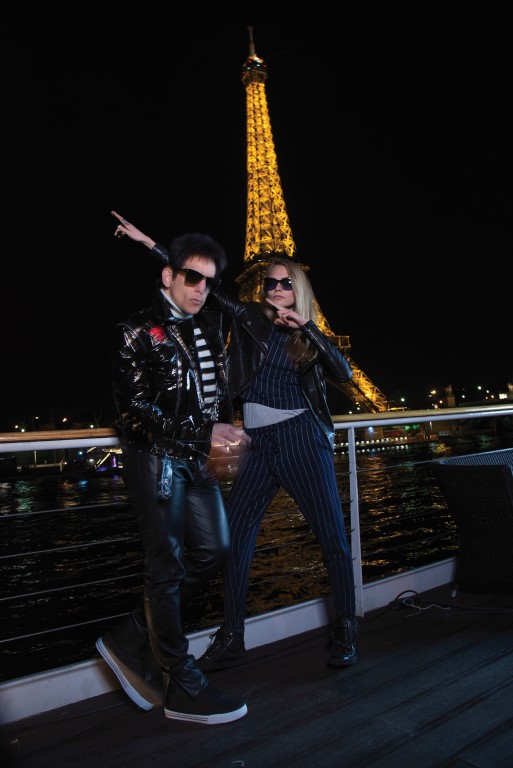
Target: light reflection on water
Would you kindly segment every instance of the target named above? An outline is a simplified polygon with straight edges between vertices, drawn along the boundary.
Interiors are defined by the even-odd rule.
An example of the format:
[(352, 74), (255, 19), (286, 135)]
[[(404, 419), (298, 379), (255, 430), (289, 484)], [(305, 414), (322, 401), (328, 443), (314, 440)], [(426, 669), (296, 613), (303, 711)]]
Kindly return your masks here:
[[(127, 498), (122, 476), (98, 474), (84, 477), (64, 477), (60, 475), (18, 478), (0, 483), (0, 519), (3, 523), (5, 533), (0, 540), (0, 552), (4, 554), (48, 550), (60, 545), (69, 547), (107, 540), (130, 539), (137, 535), (131, 516), (125, 509)], [(376, 450), (358, 453), (358, 482), (362, 543), (369, 551), (388, 537), (406, 539), (419, 533), (420, 518), (432, 512), (434, 494), (435, 502), (441, 498), (429, 472), (428, 463), (436, 458), (481, 450), (492, 450), (501, 445), (501, 438), (489, 435), (452, 440), (402, 446), (401, 452)], [(279, 491), (264, 519), (258, 545), (265, 553), (265, 571), (273, 568), (269, 549), (277, 549), (302, 535), (309, 538), (309, 531), (293, 500), (284, 491)], [(349, 491), (346, 453), (337, 452), (334, 459), (347, 525), (349, 516)], [(237, 464), (231, 462), (219, 474), (224, 493), (228, 494)], [(425, 526), (431, 530), (434, 524), (430, 519)], [(313, 564), (320, 565), (316, 550)]]
[[(113, 617), (131, 610), (140, 593), (142, 561), (137, 531), (129, 509), (122, 475), (96, 475), (84, 477), (42, 476), (0, 481), (0, 521), (3, 525), (0, 540), (2, 596), (6, 599), (18, 594), (21, 598), (8, 602), (10, 624), (8, 636), (23, 636), (37, 627), (40, 632), (50, 631), (61, 616), (63, 626), (81, 625), (75, 630), (67, 630), (65, 640), (58, 636), (17, 643), (15, 648), (6, 650), (12, 661), (8, 678), (90, 658), (98, 630), (98, 616)], [(511, 446), (496, 436), (484, 435), (402, 446), (400, 451), (372, 449), (357, 454), (363, 572), (364, 582), (452, 555), (455, 549), (454, 525), (429, 471), (429, 462), (447, 455), (456, 455)], [(261, 526), (247, 601), (248, 616), (330, 593), (318, 545), (292, 499), (281, 490), (276, 496)], [(221, 579), (212, 581), (207, 594), (193, 604), (184, 616), (187, 632), (215, 625), (222, 620)], [(335, 461), (346, 522), (349, 527), (349, 491), (346, 453), (336, 452)], [(236, 467), (233, 463), (221, 475), (223, 491), (228, 494)], [(76, 582), (84, 586), (70, 590), (65, 589)], [(7, 557), (20, 552), (20, 558)], [(82, 626), (89, 620), (92, 627)]]

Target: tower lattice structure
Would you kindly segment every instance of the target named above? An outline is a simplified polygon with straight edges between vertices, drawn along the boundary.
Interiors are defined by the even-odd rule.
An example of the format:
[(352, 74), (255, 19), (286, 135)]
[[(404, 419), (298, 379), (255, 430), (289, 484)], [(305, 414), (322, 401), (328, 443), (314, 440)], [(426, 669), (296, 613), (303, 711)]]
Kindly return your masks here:
[[(268, 265), (274, 256), (287, 257), (296, 260), (296, 249), (283, 195), (266, 96), (265, 85), (267, 77), (267, 68), (263, 60), (256, 55), (253, 37), (253, 28), (249, 27), (249, 55), (243, 65), (242, 79), (246, 92), (247, 157), (247, 206), (246, 237), (244, 257), (244, 271), (237, 279), (239, 286), (239, 296), (243, 301), (258, 300), (262, 289), (263, 279)], [(387, 407), (387, 399), (350, 357), (349, 336), (337, 335), (332, 331), (319, 306), (319, 327), (344, 353), (350, 363), (353, 373), (352, 381), (337, 385), (356, 406), (366, 411), (384, 411)], [(296, 262), (307, 272), (309, 266)]]

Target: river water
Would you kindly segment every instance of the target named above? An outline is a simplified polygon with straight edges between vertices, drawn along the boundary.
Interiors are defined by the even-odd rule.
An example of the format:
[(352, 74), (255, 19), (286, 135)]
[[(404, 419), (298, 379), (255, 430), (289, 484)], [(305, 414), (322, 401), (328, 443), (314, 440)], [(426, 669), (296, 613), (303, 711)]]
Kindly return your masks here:
[[(7, 661), (1, 679), (10, 679), (94, 657), (94, 638), (118, 616), (130, 610), (140, 594), (141, 556), (137, 532), (128, 509), (122, 475), (97, 474), (84, 476), (25, 476), (0, 480), (0, 560), (2, 620), (0, 643)], [(364, 583), (456, 554), (457, 545), (455, 527), (429, 469), (430, 462), (442, 457), (511, 447), (512, 437), (483, 434), (447, 438), (408, 445), (361, 449), (357, 452), (363, 574)], [(252, 571), (247, 603), (248, 616), (330, 593), (318, 546), (291, 498), (280, 490), (262, 524)], [(187, 632), (216, 625), (222, 618), (221, 580), (214, 580), (205, 594), (188, 608), (183, 617)], [(335, 463), (346, 520), (349, 525), (349, 494), (346, 451), (335, 452)], [(223, 491), (228, 494), (235, 467), (228, 465), (220, 475)]]

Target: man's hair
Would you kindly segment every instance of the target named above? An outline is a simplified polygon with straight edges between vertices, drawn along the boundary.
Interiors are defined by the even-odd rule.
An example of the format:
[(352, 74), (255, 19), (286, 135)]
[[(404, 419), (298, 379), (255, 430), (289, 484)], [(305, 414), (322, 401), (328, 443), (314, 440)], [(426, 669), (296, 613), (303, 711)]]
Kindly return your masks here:
[(216, 268), (216, 276), (219, 276), (226, 268), (228, 263), (224, 248), (214, 239), (209, 235), (201, 233), (188, 233), (177, 237), (172, 240), (169, 247), (169, 266), (173, 269), (181, 269), (186, 260), (192, 256), (199, 256), (209, 258), (214, 261)]

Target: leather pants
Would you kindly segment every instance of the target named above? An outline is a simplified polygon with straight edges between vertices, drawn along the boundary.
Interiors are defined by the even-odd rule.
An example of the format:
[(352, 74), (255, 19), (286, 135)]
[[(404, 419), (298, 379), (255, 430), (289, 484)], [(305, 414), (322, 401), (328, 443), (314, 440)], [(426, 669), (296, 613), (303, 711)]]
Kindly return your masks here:
[(115, 638), (127, 652), (142, 659), (148, 655), (149, 645), (164, 672), (193, 695), (208, 683), (188, 650), (189, 644), (182, 627), (181, 605), (196, 595), (207, 581), (222, 569), (229, 552), (230, 538), (222, 493), (216, 476), (200, 461), (172, 460), (172, 492), (170, 498), (160, 499), (158, 491), (163, 462), (155, 455), (123, 447), (123, 472), (128, 494), (138, 525), (144, 557), (143, 573), (144, 587), (144, 601), (114, 629)]

